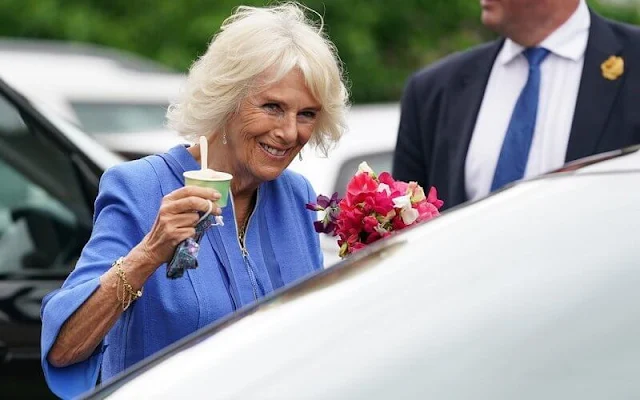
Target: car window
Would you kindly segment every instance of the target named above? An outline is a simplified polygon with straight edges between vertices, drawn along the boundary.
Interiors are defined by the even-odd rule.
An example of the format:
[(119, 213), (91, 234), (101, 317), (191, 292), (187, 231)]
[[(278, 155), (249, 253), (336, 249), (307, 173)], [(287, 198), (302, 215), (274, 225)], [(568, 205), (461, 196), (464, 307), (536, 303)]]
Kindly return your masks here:
[(363, 154), (344, 162), (338, 174), (334, 188), (334, 192), (338, 192), (340, 196), (343, 196), (346, 187), (349, 181), (357, 171), (360, 163), (366, 161), (371, 168), (377, 173), (385, 172), (391, 172), (393, 154), (390, 152), (381, 152), (379, 153)]
[(27, 125), (16, 108), (4, 98), (0, 96), (0, 183), (0, 267), (0, 274), (37, 270), (70, 269), (79, 252), (81, 244), (88, 239), (90, 215), (69, 157), (60, 150), (58, 145), (51, 142)]
[(27, 128), (20, 115), (13, 105), (12, 105), (3, 98), (0, 98), (0, 128), (3, 136), (11, 136), (15, 135), (18, 136), (22, 135), (26, 132)]
[(89, 102), (73, 102), (72, 106), (82, 128), (86, 132), (91, 134), (104, 133), (124, 133), (146, 131), (160, 130), (165, 129), (164, 124), (168, 103), (111, 103)]

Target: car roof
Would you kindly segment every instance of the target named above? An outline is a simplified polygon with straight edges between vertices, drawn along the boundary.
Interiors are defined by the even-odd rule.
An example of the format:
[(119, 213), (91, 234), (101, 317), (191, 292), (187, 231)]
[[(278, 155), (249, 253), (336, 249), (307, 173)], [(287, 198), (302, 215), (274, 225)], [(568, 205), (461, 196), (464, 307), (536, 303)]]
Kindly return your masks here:
[(88, 43), (69, 41), (42, 39), (14, 38), (2, 37), (0, 40), (0, 52), (9, 55), (13, 54), (14, 56), (33, 54), (54, 59), (71, 59), (75, 57), (79, 57), (85, 59), (89, 58), (109, 60), (120, 68), (132, 71), (154, 73), (175, 73), (175, 71), (162, 64), (136, 55), (136, 54), (113, 48)]
[(0, 77), (32, 95), (40, 95), (44, 98), (49, 97), (60, 96), (71, 102), (78, 101), (103, 101), (115, 100), (135, 102), (139, 101), (144, 102), (155, 101), (159, 104), (169, 103), (178, 93), (184, 81), (184, 76), (177, 74), (161, 74), (143, 73), (123, 71), (113, 67), (109, 62), (81, 60), (77, 62), (73, 61), (72, 67), (68, 66), (69, 60), (48, 59), (34, 55), (27, 55), (17, 58), (10, 58), (0, 57)]
[[(480, 200), (450, 209), (438, 218), (378, 242), (342, 262), (194, 334), (130, 369), (94, 393), (97, 398), (121, 389), (114, 398), (139, 393), (146, 381), (133, 379), (146, 372), (154, 386), (144, 386), (148, 395), (179, 387), (182, 394), (196, 396), (200, 384), (219, 398), (251, 397), (258, 394), (268, 397), (277, 393), (308, 398), (387, 398), (395, 392), (409, 397), (484, 398), (523, 396), (532, 398), (574, 395), (578, 384), (590, 386), (590, 381), (560, 381), (559, 374), (572, 375), (562, 368), (575, 368), (570, 358), (586, 357), (581, 371), (573, 370), (573, 376), (609, 382), (619, 395), (629, 389), (615, 382), (634, 382), (639, 348), (614, 348), (617, 352), (605, 355), (606, 347), (596, 348), (609, 336), (613, 343), (626, 333), (632, 336), (640, 327), (640, 304), (635, 294), (639, 273), (637, 260), (620, 258), (625, 254), (640, 256), (635, 233), (640, 229), (638, 215), (639, 190), (629, 191), (640, 174), (640, 145), (598, 162), (615, 164), (624, 158), (629, 169), (587, 173), (570, 170), (520, 182)], [(524, 253), (511, 253), (500, 238), (524, 245)], [(606, 396), (597, 388), (581, 391), (585, 398)], [(576, 255), (583, 255), (584, 263), (570, 262)], [(606, 262), (612, 249), (618, 262)], [(596, 312), (602, 324), (589, 320)], [(547, 256), (554, 262), (536, 264)], [(607, 242), (597, 234), (612, 235)], [(521, 260), (532, 260), (534, 268), (528, 265)], [(547, 347), (535, 340), (548, 340)], [(598, 225), (604, 232), (592, 231)], [(585, 348), (595, 350), (583, 355)], [(610, 249), (605, 243), (617, 243)]]
[(79, 101), (116, 101), (169, 103), (178, 93), (186, 78), (185, 74), (165, 69), (150, 61), (116, 50), (83, 44), (40, 41), (5, 40), (0, 40), (0, 77), (22, 91), (26, 96), (48, 100), (52, 104), (60, 98), (68, 102)]

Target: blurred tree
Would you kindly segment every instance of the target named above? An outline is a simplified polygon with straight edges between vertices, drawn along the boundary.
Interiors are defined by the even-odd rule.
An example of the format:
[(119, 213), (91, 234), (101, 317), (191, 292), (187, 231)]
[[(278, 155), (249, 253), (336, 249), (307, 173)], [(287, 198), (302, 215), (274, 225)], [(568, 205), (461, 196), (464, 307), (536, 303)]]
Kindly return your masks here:
[[(481, 26), (479, 18), (480, 9), (478, 0), (302, 0), (301, 2), (323, 15), (328, 33), (337, 46), (348, 73), (354, 102), (396, 101), (399, 97), (406, 79), (411, 72), (451, 52), (464, 49), (494, 36)], [(58, 39), (101, 44), (131, 51), (161, 62), (178, 70), (185, 71), (194, 59), (206, 49), (207, 44), (222, 22), (238, 4), (263, 5), (269, 1), (218, 0), (214, 2), (201, 0), (153, 0), (1, 0), (0, 5), (0, 36)], [(604, 4), (602, 0), (589, 0), (589, 4), (602, 14), (624, 22), (640, 23), (640, 13), (637, 7), (626, 7)]]

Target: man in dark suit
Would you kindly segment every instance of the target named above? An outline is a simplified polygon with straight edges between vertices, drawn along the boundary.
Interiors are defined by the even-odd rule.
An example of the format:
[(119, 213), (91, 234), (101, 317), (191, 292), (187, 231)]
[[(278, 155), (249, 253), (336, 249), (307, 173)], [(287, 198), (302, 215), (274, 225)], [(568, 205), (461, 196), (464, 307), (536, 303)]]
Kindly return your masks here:
[(481, 0), (483, 24), (502, 35), (501, 39), (450, 56), (414, 74), (409, 81), (402, 99), (402, 110), (392, 172), (396, 179), (417, 181), (426, 189), (434, 185), (446, 208), (480, 198), (514, 181), (551, 171), (574, 159), (640, 143), (640, 29), (606, 20), (591, 11), (584, 0)]

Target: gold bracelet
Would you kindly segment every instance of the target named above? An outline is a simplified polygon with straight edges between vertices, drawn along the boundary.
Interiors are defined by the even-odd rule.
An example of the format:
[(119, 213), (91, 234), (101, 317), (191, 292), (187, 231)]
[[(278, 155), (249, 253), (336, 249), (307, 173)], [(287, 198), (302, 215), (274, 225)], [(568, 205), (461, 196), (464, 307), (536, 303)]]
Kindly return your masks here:
[(119, 257), (112, 265), (116, 270), (116, 274), (119, 278), (117, 287), (121, 285), (122, 289), (118, 287), (116, 288), (118, 301), (120, 301), (122, 305), (123, 311), (127, 310), (131, 304), (131, 303), (141, 297), (143, 293), (143, 289), (136, 291), (133, 288), (128, 282), (126, 278), (126, 274), (122, 266), (124, 261), (124, 257)]

